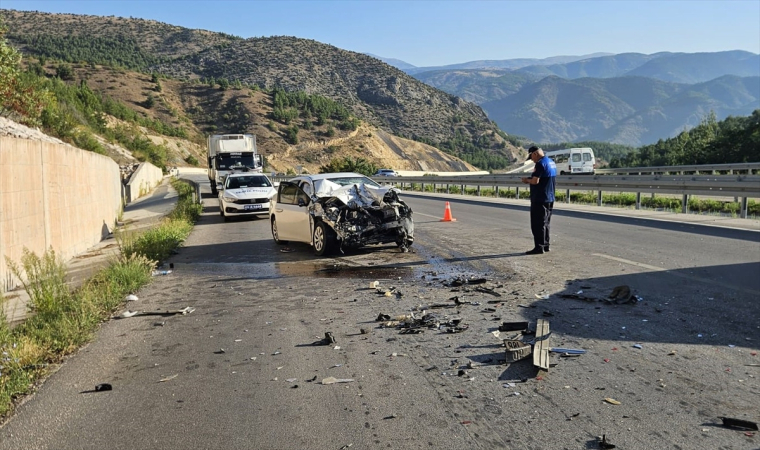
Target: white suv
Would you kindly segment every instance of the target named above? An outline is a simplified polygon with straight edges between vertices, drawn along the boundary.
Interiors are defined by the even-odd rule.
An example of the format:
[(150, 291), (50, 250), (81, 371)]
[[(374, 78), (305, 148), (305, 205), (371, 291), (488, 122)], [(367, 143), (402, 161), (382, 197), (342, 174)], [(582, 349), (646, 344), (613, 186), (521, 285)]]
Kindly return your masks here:
[(374, 176), (384, 176), (395, 177), (399, 176), (397, 172), (391, 169), (379, 169), (375, 174)]

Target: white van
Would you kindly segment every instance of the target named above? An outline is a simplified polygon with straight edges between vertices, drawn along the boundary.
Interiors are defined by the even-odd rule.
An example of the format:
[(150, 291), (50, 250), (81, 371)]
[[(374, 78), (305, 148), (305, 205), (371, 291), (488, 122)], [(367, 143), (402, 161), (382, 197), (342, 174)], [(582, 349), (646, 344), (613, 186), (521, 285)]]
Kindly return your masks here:
[(559, 175), (572, 174), (594, 174), (596, 163), (594, 154), (592, 148), (573, 148), (550, 151), (546, 151), (545, 155), (554, 160)]

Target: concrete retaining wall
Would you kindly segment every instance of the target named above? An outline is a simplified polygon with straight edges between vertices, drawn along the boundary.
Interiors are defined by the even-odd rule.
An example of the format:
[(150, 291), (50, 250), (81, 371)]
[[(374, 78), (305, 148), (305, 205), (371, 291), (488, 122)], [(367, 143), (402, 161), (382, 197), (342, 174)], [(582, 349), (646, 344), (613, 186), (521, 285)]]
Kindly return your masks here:
[(137, 169), (130, 177), (128, 181), (125, 185), (124, 196), (125, 203), (130, 203), (139, 198), (151, 192), (163, 179), (163, 174), (161, 169), (149, 163), (141, 163)]
[(111, 158), (65, 145), (0, 136), (0, 294), (18, 287), (21, 283), (12, 276), (6, 264), (5, 257), (19, 264), (25, 248), (40, 256), (51, 247), (62, 260), (66, 261), (90, 248), (109, 235), (122, 208), (122, 190), (119, 167)]

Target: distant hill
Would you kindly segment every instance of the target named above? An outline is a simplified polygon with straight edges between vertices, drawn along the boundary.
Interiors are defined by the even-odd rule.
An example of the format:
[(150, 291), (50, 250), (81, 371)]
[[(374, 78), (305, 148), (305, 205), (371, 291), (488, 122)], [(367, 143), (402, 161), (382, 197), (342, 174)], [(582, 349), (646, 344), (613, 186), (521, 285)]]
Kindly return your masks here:
[(592, 54), (579, 56), (557, 56), (540, 59), (532, 58), (518, 58), (502, 60), (480, 60), (441, 66), (414, 67), (410, 68), (398, 67), (411, 75), (418, 75), (422, 73), (431, 71), (452, 70), (483, 69), (501, 69), (514, 70), (529, 66), (537, 66), (563, 64), (570, 63), (575, 61), (604, 56), (612, 54), (606, 53), (596, 53)]
[(369, 53), (364, 53), (375, 58), (376, 58), (392, 66), (405, 71), (409, 69), (414, 69), (417, 67), (413, 65), (401, 60), (392, 58), (387, 58), (379, 56)]
[(149, 20), (0, 10), (9, 29), (8, 40), (28, 55), (94, 64), (116, 65), (189, 81), (220, 79), (268, 90), (277, 88), (324, 96), (341, 104), (362, 120), (400, 137), (410, 138), (433, 145), (463, 159), (488, 164), (505, 165), (515, 160), (522, 151), (510, 143), (479, 106), (425, 84), (376, 58), (313, 41), (292, 37), (276, 37), (243, 39), (221, 33), (187, 29)]
[(530, 137), (539, 142), (603, 141), (636, 146), (655, 142), (659, 139), (673, 136), (696, 125), (713, 110), (718, 118), (749, 115), (760, 105), (760, 77), (725, 76), (708, 82), (690, 85), (661, 81), (643, 77), (625, 77), (605, 79), (584, 78), (569, 80), (553, 76), (525, 86), (519, 92), (499, 100), (483, 103), (483, 107), (498, 124), (516, 134)]
[(760, 76), (760, 55), (744, 51), (726, 51), (710, 53), (671, 53), (665, 52), (648, 55), (636, 53), (628, 53), (598, 57), (560, 64), (544, 65), (533, 65), (520, 68), (518, 72), (540, 76), (555, 75), (564, 78), (572, 79), (588, 77), (597, 78), (606, 78), (630, 76), (640, 76), (679, 83), (693, 84), (708, 81), (724, 75), (734, 75), (742, 77)]

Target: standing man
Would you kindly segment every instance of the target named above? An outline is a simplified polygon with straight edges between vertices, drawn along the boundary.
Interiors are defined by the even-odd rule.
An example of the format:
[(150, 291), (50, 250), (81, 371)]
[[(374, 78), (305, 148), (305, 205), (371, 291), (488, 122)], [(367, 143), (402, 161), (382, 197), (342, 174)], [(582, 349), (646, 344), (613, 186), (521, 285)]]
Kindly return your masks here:
[(530, 185), (530, 198), (531, 202), (530, 213), (531, 230), (534, 238), (534, 248), (525, 253), (529, 255), (542, 254), (550, 251), (550, 223), (555, 197), (556, 166), (554, 161), (545, 155), (541, 148), (532, 145), (528, 151), (528, 160), (535, 162), (535, 168), (530, 177), (522, 177), (521, 182)]

